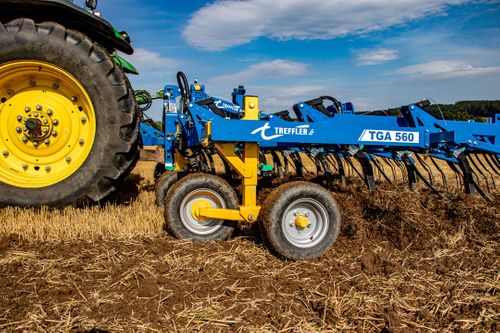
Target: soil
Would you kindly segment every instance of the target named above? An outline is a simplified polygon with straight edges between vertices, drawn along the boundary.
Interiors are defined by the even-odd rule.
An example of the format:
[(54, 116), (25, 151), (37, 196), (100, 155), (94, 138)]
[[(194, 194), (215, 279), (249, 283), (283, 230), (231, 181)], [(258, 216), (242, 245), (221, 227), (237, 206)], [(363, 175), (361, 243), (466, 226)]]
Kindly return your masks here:
[(334, 192), (343, 213), (341, 234), (335, 246), (319, 259), (297, 262), (279, 259), (262, 243), (257, 227), (244, 229), (229, 241), (206, 244), (196, 244), (163, 235), (151, 238), (113, 239), (96, 239), (92, 241), (40, 242), (27, 241), (14, 234), (0, 239), (0, 330), (8, 331), (135, 332), (214, 331), (230, 332), (263, 331), (309, 331), (342, 330), (368, 332), (459, 331), (499, 331), (500, 305), (499, 296), (499, 196), (491, 204), (480, 198), (449, 194), (442, 198), (425, 191), (415, 192), (380, 189), (370, 194), (360, 186)]

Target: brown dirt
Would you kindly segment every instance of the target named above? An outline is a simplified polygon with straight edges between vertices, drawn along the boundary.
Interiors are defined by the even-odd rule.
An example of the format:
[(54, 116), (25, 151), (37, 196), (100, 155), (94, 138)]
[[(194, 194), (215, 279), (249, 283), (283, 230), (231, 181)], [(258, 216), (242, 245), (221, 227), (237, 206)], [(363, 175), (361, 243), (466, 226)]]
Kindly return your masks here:
[[(257, 331), (320, 331), (333, 330), (389, 332), (438, 331), (498, 331), (500, 319), (499, 282), (499, 196), (490, 204), (481, 199), (449, 194), (442, 198), (424, 191), (390, 190), (381, 189), (370, 194), (361, 187), (355, 186), (335, 193), (343, 214), (342, 232), (336, 245), (321, 258), (304, 262), (293, 262), (277, 259), (263, 244), (255, 227), (242, 231), (229, 241), (209, 244), (195, 244), (174, 239), (161, 233), (139, 236), (131, 232), (131, 237), (101, 233), (60, 241), (38, 236), (30, 238), (29, 230), (20, 235), (8, 233), (6, 228), (0, 231), (0, 286), (0, 330), (9, 331), (91, 332), (210, 331), (236, 332)], [(131, 215), (121, 220), (126, 230), (128, 220), (143, 219), (143, 224), (156, 223), (159, 215), (155, 208), (149, 186), (143, 185), (128, 204), (89, 208), (92, 213), (111, 215), (121, 208)], [(150, 199), (150, 207), (129, 209), (142, 195)], [(57, 213), (29, 211), (36, 224), (36, 218)], [(74, 221), (82, 211), (68, 213)], [(8, 216), (14, 211), (7, 209), (0, 212)], [(140, 209), (151, 209), (150, 216)], [(127, 197), (123, 191), (117, 198)]]

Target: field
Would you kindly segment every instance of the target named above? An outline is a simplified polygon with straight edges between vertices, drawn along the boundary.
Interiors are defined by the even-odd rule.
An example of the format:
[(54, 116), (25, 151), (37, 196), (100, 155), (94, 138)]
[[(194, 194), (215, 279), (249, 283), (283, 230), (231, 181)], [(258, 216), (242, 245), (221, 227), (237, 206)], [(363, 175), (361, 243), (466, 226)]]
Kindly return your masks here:
[(155, 207), (152, 175), (153, 163), (141, 162), (120, 192), (102, 205), (82, 209), (66, 208), (61, 210), (4, 208), (0, 210), (0, 330), (20, 332), (189, 332), (194, 331), (251, 332), (359, 331), (372, 332), (455, 331), (498, 332), (500, 320), (499, 210), (500, 196), (495, 193), (493, 202), (452, 192), (440, 197), (423, 188), (413, 192), (402, 188), (382, 187), (370, 194), (361, 184), (334, 192), (343, 214), (341, 235), (335, 246), (321, 258), (305, 262), (293, 262), (280, 259), (268, 251), (255, 227), (242, 230), (227, 242), (199, 244), (176, 240), (163, 232), (162, 209)]

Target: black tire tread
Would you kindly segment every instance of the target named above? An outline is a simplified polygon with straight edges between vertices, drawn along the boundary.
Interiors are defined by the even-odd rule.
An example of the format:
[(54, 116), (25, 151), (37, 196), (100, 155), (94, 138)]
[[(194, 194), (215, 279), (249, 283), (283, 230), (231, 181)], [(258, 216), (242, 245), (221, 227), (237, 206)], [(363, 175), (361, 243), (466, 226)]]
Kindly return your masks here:
[[(335, 242), (340, 231), (340, 212), (337, 202), (328, 191), (319, 185), (314, 183), (303, 181), (294, 181), (282, 185), (272, 191), (268, 196), (262, 208), (260, 227), (261, 232), (264, 240), (275, 253), (281, 257), (286, 259), (297, 260), (310, 259), (318, 257), (328, 250)], [(285, 207), (290, 202), (287, 202), (290, 197), (298, 198), (311, 195), (326, 201), (330, 204), (326, 208), (334, 217), (333, 225), (331, 225), (327, 236), (322, 242), (313, 248), (305, 249), (299, 249), (282, 238), (281, 223), (281, 216), (277, 216), (279, 211)]]
[[(33, 59), (50, 62), (50, 56), (46, 56), (40, 51), (34, 56), (28, 49), (34, 45), (42, 45), (41, 40), (48, 40), (59, 45), (62, 41), (65, 50), (84, 55), (93, 62), (89, 66), (96, 72), (104, 73), (110, 89), (112, 97), (116, 102), (116, 106), (95, 112), (114, 112), (115, 123), (108, 124), (109, 140), (110, 144), (106, 155), (102, 157), (101, 165), (94, 178), (84, 184), (78, 191), (74, 191), (70, 196), (53, 200), (45, 200), (41, 199), (37, 202), (31, 202), (18, 198), (11, 198), (11, 195), (0, 196), (0, 205), (35, 206), (45, 205), (52, 206), (63, 206), (71, 204), (80, 204), (90, 201), (100, 201), (119, 187), (121, 183), (131, 171), (139, 158), (139, 109), (135, 102), (133, 91), (127, 78), (121, 69), (113, 61), (105, 49), (92, 41), (83, 34), (77, 31), (67, 29), (58, 23), (50, 22), (36, 23), (28, 18), (19, 18), (4, 24), (0, 23), (0, 41), (11, 39), (20, 40), (26, 43), (32, 42), (25, 47), (27, 51), (19, 55), (18, 60), (25, 59)], [(14, 59), (0, 59), (0, 62), (9, 61)], [(16, 193), (16, 189), (9, 191)]]

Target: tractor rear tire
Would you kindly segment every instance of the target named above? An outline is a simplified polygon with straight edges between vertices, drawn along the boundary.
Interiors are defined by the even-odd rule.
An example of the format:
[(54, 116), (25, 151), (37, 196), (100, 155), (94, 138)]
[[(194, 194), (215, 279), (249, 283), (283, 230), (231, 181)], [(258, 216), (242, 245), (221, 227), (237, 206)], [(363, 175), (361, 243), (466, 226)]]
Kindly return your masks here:
[(138, 161), (139, 142), (139, 112), (130, 83), (121, 69), (115, 64), (107, 51), (81, 33), (71, 30), (52, 22), (36, 23), (30, 19), (20, 18), (0, 26), (0, 150), (4, 151), (0, 158), (0, 206), (12, 205), (25, 207), (34, 206), (61, 206), (99, 201), (117, 189)]

